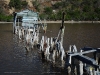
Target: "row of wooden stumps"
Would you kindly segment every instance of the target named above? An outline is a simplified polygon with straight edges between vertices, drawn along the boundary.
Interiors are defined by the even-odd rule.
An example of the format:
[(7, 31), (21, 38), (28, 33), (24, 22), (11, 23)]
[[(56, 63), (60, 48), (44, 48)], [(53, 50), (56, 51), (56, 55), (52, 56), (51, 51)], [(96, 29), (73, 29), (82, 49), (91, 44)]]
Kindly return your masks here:
[[(47, 38), (45, 41), (44, 37), (46, 36), (42, 36), (42, 38), (40, 42), (39, 41), (39, 30), (40, 28), (37, 24), (37, 27), (34, 26), (31, 30), (30, 27), (26, 28), (19, 25), (19, 19), (18, 22), (18, 26), (16, 26), (16, 21), (15, 23), (16, 17), (16, 13), (14, 17), (15, 21), (14, 19), (14, 26), (13, 24), (14, 30), (14, 34), (15, 32), (16, 36), (17, 34), (20, 40), (24, 38), (25, 41), (28, 46), (26, 46), (26, 48), (29, 52), (29, 46), (28, 48), (29, 44), (31, 44), (33, 49), (33, 45), (37, 46), (37, 45), (41, 46), (39, 48), (41, 52), (42, 50), (40, 49), (43, 49), (45, 44), (47, 44), (47, 46), (46, 50), (50, 50), (47, 48), (50, 48), (49, 43), (50, 38)], [(56, 43), (60, 43), (60, 45), (62, 52), (61, 50), (62, 55), (61, 56), (61, 60), (63, 61), (64, 54), (65, 54), (63, 46), (62, 42), (63, 44), (64, 29), (65, 29), (63, 25), (64, 21), (64, 12), (63, 14), (63, 18), (61, 27), (58, 34), (57, 38), (55, 42), (53, 40), (51, 41), (55, 43), (54, 44), (55, 47)], [(46, 34), (47, 25), (43, 25), (44, 34), (45, 32)], [(60, 33), (61, 35), (61, 39), (60, 37), (61, 41), (61, 42), (58, 42), (58, 40)], [(57, 52), (57, 49), (56, 51), (54, 50), (53, 56), (54, 56), (53, 60), (54, 58), (54, 62), (55, 60), (55, 52)], [(49, 51), (43, 51), (42, 53), (46, 55), (48, 55), (46, 53)], [(32, 31), (32, 35), (31, 33)], [(49, 54), (51, 53), (47, 53)], [(47, 58), (48, 60), (48, 57)]]
[[(80, 70), (76, 71), (77, 70), (76, 65), (74, 68), (75, 75), (79, 75), (77, 74), (82, 75), (100, 75), (100, 71), (99, 73), (100, 69), (100, 58), (98, 58), (98, 54), (96, 50), (96, 52), (93, 52), (94, 60), (97, 62), (95, 63), (97, 66), (92, 65), (85, 63), (85, 62), (78, 59), (79, 63), (78, 61), (79, 65), (79, 69)], [(73, 56), (69, 56), (69, 61), (70, 67), (69, 65), (70, 71), (72, 68), (73, 70), (72, 65), (75, 65), (74, 61), (75, 63), (76, 58)], [(75, 47), (73, 46), (75, 45), (70, 45), (68, 53), (76, 53), (77, 56), (77, 49), (76, 48), (72, 49), (72, 46)], [(80, 50), (80, 53), (82, 56), (81, 52), (83, 52), (83, 50)], [(79, 72), (79, 73), (76, 72), (80, 71)], [(71, 51), (72, 50), (74, 51)]]
[[(61, 40), (60, 41), (61, 41), (61, 43), (63, 45), (64, 30), (65, 30), (65, 26), (64, 26), (64, 15), (66, 14), (63, 12), (62, 23), (56, 41), (55, 41), (56, 44), (58, 42), (59, 37), (61, 35)], [(76, 75), (80, 74), (80, 75), (83, 75), (84, 72), (83, 72), (83, 67), (86, 67), (86, 64), (83, 63), (82, 61), (79, 61), (79, 71), (80, 73), (77, 73), (77, 67), (76, 66), (74, 67), (74, 73)], [(68, 73), (69, 75), (71, 75), (71, 73), (73, 72), (72, 67), (75, 64), (73, 63), (74, 62), (74, 58), (70, 56), (69, 57), (68, 61), (67, 61), (70, 65), (67, 67)], [(96, 75), (96, 71), (97, 71), (96, 69), (95, 70), (91, 69), (91, 67), (89, 67), (89, 71), (90, 73), (89, 73), (90, 75)], [(77, 49), (75, 45), (72, 45), (73, 46), (73, 52), (77, 53)], [(35, 34), (34, 34), (35, 35), (35, 38), (37, 37), (37, 38), (39, 38), (39, 34), (38, 33), (39, 31), (37, 30), (37, 32), (36, 33), (34, 32)], [(56, 50), (54, 50), (53, 54), (52, 54), (53, 55), (53, 61), (55, 61), (55, 52)], [(41, 48), (40, 51), (41, 51), (42, 55), (43, 58), (45, 58), (44, 54), (45, 54), (44, 51), (41, 51)], [(46, 24), (43, 30), (44, 30), (44, 33), (46, 33)], [(30, 29), (27, 32), (33, 31), (37, 29), (34, 29), (32, 30)], [(49, 59), (47, 54), (46, 54), (46, 59)], [(29, 45), (27, 46), (27, 50), (29, 50)], [(94, 54), (96, 59), (97, 59), (96, 53)], [(51, 48), (48, 46), (47, 50), (50, 50), (48, 48)], [(70, 48), (69, 50), (71, 52), (71, 47), (69, 47)], [(61, 60), (63, 60), (63, 56), (61, 57), (62, 59)], [(49, 38), (47, 39), (48, 42)], [(18, 23), (18, 26), (19, 26), (19, 23)], [(36, 36), (37, 33), (38, 36)], [(30, 34), (28, 34), (30, 36)], [(19, 37), (19, 39), (21, 38)], [(37, 43), (39, 45), (39, 43)], [(50, 55), (48, 52), (48, 51), (47, 52)], [(29, 43), (26, 43), (29, 44)], [(19, 31), (20, 32), (20, 30)], [(63, 47), (62, 48), (63, 49)], [(72, 59), (70, 60), (70, 59)], [(71, 65), (73, 65), (71, 66)], [(16, 32), (16, 31), (15, 31)], [(28, 37), (28, 36), (27, 37)], [(42, 39), (41, 40), (42, 40)], [(33, 41), (32, 41), (33, 42)], [(36, 43), (36, 42), (35, 43)], [(64, 50), (63, 50), (64, 51)], [(64, 53), (64, 52), (63, 53)], [(66, 60), (65, 60), (66, 61)], [(69, 62), (68, 61), (69, 61)], [(94, 72), (94, 73), (93, 73)]]

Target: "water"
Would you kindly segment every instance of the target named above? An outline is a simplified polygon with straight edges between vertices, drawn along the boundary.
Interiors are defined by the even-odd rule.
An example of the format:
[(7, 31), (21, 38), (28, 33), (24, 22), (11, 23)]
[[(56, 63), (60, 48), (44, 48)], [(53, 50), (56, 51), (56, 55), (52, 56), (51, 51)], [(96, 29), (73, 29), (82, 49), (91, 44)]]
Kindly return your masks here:
[[(25, 43), (21, 41), (19, 41), (17, 37), (12, 32), (12, 24), (8, 24), (7, 23), (3, 24), (0, 24), (0, 75), (45, 75), (43, 74), (50, 75), (66, 75), (67, 73), (67, 68), (65, 67), (64, 69), (57, 67), (53, 67), (52, 63), (50, 62), (48, 62), (42, 61), (41, 56), (36, 49), (34, 49), (29, 52), (26, 51), (25, 47)], [(71, 45), (75, 44), (77, 46), (78, 50), (81, 50), (79, 49), (84, 47), (84, 46), (96, 48), (100, 47), (100, 39), (99, 41), (100, 35), (100, 24), (94, 24), (90, 23), (92, 24), (64, 24), (65, 26), (64, 44), (64, 49), (67, 50), (69, 49), (69, 45)], [(48, 24), (47, 33), (44, 35), (47, 35), (47, 37), (56, 37), (57, 35), (61, 24)], [(42, 33), (39, 34), (42, 35)]]

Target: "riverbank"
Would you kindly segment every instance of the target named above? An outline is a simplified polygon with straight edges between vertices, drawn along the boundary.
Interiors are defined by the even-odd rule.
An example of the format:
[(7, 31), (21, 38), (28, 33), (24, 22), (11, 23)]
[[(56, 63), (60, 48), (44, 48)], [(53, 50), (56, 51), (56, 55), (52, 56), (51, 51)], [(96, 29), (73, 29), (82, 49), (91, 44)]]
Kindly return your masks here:
[[(64, 23), (100, 23), (100, 21), (64, 21)], [(39, 21), (40, 24), (41, 22), (44, 23), (61, 23), (63, 21), (45, 21), (47, 22), (43, 21)], [(1, 23), (14, 23), (12, 22), (0, 22)]]
[[(100, 21), (64, 21), (64, 23), (100, 23)], [(46, 21), (46, 23), (62, 23), (62, 21)], [(45, 21), (40, 21), (43, 23), (45, 23)]]

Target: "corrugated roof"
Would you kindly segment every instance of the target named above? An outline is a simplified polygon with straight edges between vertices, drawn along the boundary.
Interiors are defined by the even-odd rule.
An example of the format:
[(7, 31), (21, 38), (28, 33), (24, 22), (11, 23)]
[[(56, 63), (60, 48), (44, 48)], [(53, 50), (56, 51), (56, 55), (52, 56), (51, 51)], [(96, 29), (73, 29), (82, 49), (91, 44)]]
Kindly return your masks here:
[(23, 16), (21, 17), (25, 16), (38, 17), (39, 17), (37, 12), (35, 12), (27, 9), (20, 12), (17, 12), (17, 16)]

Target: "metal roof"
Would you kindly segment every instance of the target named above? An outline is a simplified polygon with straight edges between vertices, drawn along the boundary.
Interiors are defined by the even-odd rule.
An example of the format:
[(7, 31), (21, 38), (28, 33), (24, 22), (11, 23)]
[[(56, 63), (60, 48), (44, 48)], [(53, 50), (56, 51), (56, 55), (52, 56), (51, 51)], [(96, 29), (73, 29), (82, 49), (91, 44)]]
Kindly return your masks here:
[(29, 17), (27, 16), (34, 17), (39, 17), (37, 12), (35, 12), (31, 10), (25, 9), (27, 10), (20, 11), (22, 12), (17, 12), (17, 16), (21, 16), (22, 17), (26, 16)]

